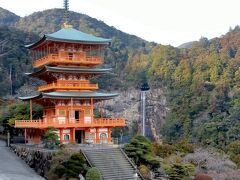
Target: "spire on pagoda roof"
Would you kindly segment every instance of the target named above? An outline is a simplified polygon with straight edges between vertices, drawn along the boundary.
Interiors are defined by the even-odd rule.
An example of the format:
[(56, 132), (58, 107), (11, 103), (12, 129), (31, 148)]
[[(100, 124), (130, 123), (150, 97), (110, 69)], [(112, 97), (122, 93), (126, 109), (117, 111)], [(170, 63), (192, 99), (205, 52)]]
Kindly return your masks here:
[(64, 11), (65, 9), (64, 14), (64, 19), (63, 28), (72, 28), (72, 25), (69, 24), (69, 0), (64, 0)]

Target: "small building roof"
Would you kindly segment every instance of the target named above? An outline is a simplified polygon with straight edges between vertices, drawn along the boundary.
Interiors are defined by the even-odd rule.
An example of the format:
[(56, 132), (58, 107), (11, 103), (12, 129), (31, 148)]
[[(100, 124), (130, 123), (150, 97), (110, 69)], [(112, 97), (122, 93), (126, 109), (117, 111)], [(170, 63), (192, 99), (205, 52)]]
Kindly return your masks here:
[(50, 92), (48, 93), (40, 93), (39, 95), (26, 97), (19, 97), (19, 99), (23, 100), (38, 99), (42, 98), (63, 99), (75, 98), (76, 99), (91, 99), (89, 98), (105, 100), (113, 98), (119, 95), (116, 93), (110, 93), (92, 92)]
[(99, 37), (94, 36), (80, 31), (73, 28), (63, 28), (58, 31), (50, 34), (45, 34), (42, 39), (37, 42), (32, 44), (26, 45), (26, 47), (30, 49), (36, 46), (37, 46), (46, 40), (54, 41), (67, 42), (79, 43), (88, 44), (109, 44), (111, 41), (111, 39), (107, 39)]

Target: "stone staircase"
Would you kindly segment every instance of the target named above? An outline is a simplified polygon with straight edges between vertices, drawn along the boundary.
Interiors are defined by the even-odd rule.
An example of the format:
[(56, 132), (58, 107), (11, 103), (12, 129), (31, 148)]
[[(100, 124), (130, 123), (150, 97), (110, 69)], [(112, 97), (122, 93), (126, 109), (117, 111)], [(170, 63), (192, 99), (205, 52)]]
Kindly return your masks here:
[(142, 176), (140, 174), (133, 164), (121, 148), (117, 147), (111, 147), (105, 146), (107, 147), (82, 147), (81, 150), (89, 162), (91, 166), (96, 167), (100, 170), (103, 178), (103, 180), (143, 180)]

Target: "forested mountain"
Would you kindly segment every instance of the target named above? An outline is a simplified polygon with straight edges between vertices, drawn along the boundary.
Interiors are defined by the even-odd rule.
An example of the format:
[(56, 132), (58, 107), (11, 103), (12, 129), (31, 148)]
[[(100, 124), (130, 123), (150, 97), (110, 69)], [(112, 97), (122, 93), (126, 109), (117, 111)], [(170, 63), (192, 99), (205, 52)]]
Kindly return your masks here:
[[(240, 75), (239, 67), (240, 63), (240, 29), (238, 26), (220, 38), (210, 39), (202, 38), (197, 42), (192, 43), (192, 47), (179, 49), (171, 46), (156, 45), (155, 43), (151, 43), (132, 35), (129, 35), (109, 26), (102, 22), (79, 13), (70, 12), (70, 22), (76, 29), (99, 36), (112, 39), (112, 45), (107, 49), (104, 66), (112, 67), (117, 75), (116, 77), (107, 77), (108, 83), (105, 83), (106, 79), (102, 78), (101, 84), (104, 88), (123, 89), (127, 89), (136, 87), (144, 81), (148, 81), (153, 89), (161, 88), (165, 90), (169, 110), (163, 127), (161, 133), (167, 142), (174, 142), (180, 139), (184, 138), (192, 142), (200, 142), (217, 146), (221, 146), (229, 142), (240, 138), (240, 93), (239, 89)], [(25, 81), (22, 74), (31, 70), (31, 63), (27, 56), (27, 52), (23, 45), (36, 41), (41, 35), (55, 31), (61, 28), (63, 17), (63, 10), (59, 9), (53, 9), (35, 13), (29, 16), (22, 18), (18, 21), (7, 21), (11, 24), (14, 24), (14, 28), (6, 27), (0, 27), (0, 33), (1, 53), (0, 60), (0, 80), (1, 92), (0, 96), (6, 95), (10, 90), (9, 72), (12, 66), (12, 78), (15, 92)], [(0, 20), (6, 17), (1, 15)]]
[(13, 25), (17, 22), (19, 21), (20, 17), (13, 13), (0, 7), (0, 25)]
[(173, 142), (182, 138), (195, 142), (201, 142), (218, 146), (224, 146), (226, 143), (240, 138), (240, 91), (239, 87), (240, 79), (240, 29), (237, 25), (235, 29), (231, 30), (224, 36), (210, 40), (206, 38), (201, 38), (199, 42), (194, 42), (191, 49), (180, 49), (169, 46), (165, 46), (159, 45), (153, 48), (149, 54), (141, 53), (134, 56), (129, 60), (127, 68), (133, 80), (138, 76), (145, 76), (149, 81), (152, 87), (160, 88), (167, 87), (166, 93), (170, 110), (167, 116), (166, 122), (162, 129), (162, 133), (168, 142)]
[(30, 42), (34, 40), (37, 40), (38, 36), (31, 34), (12, 28), (5, 26), (0, 26), (0, 85), (1, 89), (0, 94), (1, 97), (12, 93), (11, 90), (11, 85), (13, 82), (13, 91), (17, 89), (23, 85), (25, 81), (26, 80), (23, 72), (29, 72), (31, 68), (31, 63), (29, 57), (28, 58), (26, 47), (25, 49), (24, 44), (28, 44)]

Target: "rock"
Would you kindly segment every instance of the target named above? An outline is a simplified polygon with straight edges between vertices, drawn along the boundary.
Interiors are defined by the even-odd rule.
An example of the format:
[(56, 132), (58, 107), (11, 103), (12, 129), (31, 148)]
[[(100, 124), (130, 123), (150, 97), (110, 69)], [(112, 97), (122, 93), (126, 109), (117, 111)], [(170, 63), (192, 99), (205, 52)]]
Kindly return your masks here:
[(47, 174), (49, 169), (50, 169), (50, 162), (55, 151), (52, 150), (52, 151), (39, 148), (30, 147), (28, 146), (15, 144), (11, 144), (10, 146), (11, 150), (27, 163), (30, 167), (34, 169), (37, 173), (45, 178), (47, 178)]
[[(120, 95), (112, 100), (107, 101), (105, 105), (107, 114), (109, 114), (113, 117), (122, 117), (128, 120), (128, 125), (130, 126), (133, 122), (137, 122), (138, 126), (139, 133), (141, 133), (141, 116), (140, 109), (141, 105), (140, 94), (140, 90), (133, 89), (129, 89), (129, 90), (121, 92), (119, 92)], [(162, 89), (150, 89), (150, 90), (146, 92), (146, 135), (151, 138), (159, 141), (161, 138), (161, 134), (160, 130), (166, 116), (167, 111), (166, 102), (166, 98), (164, 94)]]

